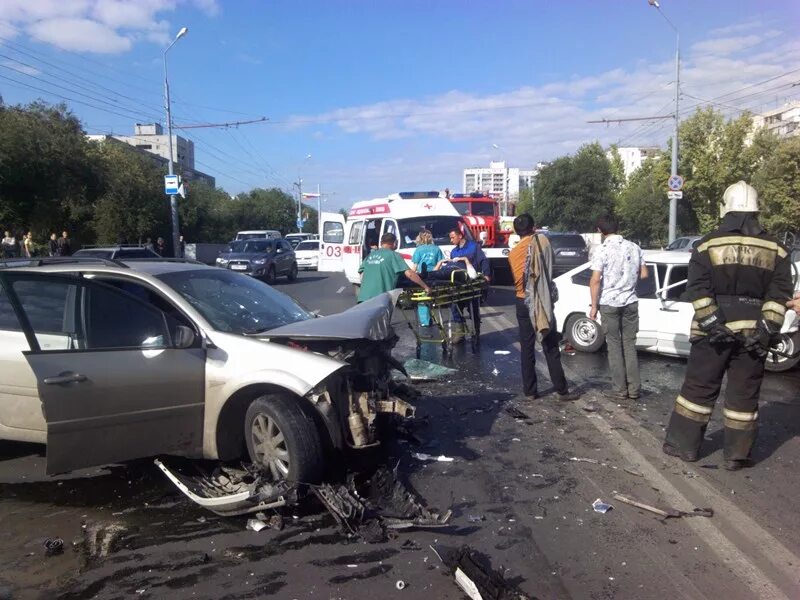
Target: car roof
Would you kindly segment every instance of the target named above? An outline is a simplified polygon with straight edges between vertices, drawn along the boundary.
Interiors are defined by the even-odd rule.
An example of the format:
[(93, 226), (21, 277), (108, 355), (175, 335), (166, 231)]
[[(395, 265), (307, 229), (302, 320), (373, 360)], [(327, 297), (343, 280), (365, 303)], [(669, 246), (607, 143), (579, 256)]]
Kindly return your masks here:
[(643, 253), (646, 262), (650, 262), (662, 264), (676, 264), (683, 265), (688, 264), (692, 254), (688, 252), (664, 251), (660, 250), (644, 250)]
[[(138, 260), (127, 259), (114, 261), (105, 261), (101, 259), (93, 260), (72, 260), (68, 258), (48, 260), (42, 264), (35, 264), (35, 258), (30, 265), (21, 266), (26, 261), (16, 261), (12, 272), (57, 273), (72, 273), (76, 271), (84, 271), (118, 273), (138, 272), (153, 276), (157, 276), (165, 273), (195, 270), (215, 269), (216, 268), (200, 263), (182, 261), (146, 259)], [(0, 270), (4, 263), (0, 262)]]

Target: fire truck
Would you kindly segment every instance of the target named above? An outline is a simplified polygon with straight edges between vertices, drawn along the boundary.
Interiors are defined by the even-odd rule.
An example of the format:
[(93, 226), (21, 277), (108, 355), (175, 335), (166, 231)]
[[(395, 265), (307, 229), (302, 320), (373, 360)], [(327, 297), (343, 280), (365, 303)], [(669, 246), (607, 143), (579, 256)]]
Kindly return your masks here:
[(498, 283), (507, 283), (511, 275), (508, 265), (507, 258), (509, 250), (509, 238), (513, 233), (513, 216), (500, 216), (500, 202), (484, 193), (477, 192), (469, 194), (450, 194), (450, 201), (463, 218), (465, 223), (471, 231), (475, 240), (481, 242), (485, 253), (491, 264), (494, 275), (494, 281)]

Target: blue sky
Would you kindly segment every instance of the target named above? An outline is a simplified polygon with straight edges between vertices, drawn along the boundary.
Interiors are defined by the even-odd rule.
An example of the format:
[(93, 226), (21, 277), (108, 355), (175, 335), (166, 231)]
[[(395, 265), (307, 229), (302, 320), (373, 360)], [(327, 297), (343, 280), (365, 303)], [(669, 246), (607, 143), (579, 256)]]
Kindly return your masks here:
[[(246, 0), (2, 0), (0, 8), (0, 77), (0, 91), (6, 103), (28, 102), (38, 97), (59, 102), (58, 94), (95, 105), (95, 109), (68, 101), (90, 133), (131, 133), (134, 121), (163, 120), (161, 51), (180, 27), (189, 26), (189, 33), (169, 53), (175, 124), (215, 123), (267, 116), (269, 123), (230, 129), (194, 129), (181, 133), (195, 140), (197, 167), (216, 176), (219, 184), (233, 194), (258, 185), (286, 188), (302, 176), (305, 188), (331, 192), (326, 203), (331, 209), (403, 189), (461, 189), (461, 169), (505, 158), (512, 166), (529, 167), (596, 140), (634, 145), (665, 144), (671, 129), (668, 121), (607, 126), (586, 124), (589, 119), (669, 114), (674, 90), (674, 32), (647, 0), (492, 1), (311, 1), (275, 2)], [(660, 7), (680, 30), (683, 61), (681, 100), (686, 115), (697, 106), (713, 105), (733, 116), (744, 110), (763, 110), (800, 96), (800, 39), (800, 2), (663, 0)]]

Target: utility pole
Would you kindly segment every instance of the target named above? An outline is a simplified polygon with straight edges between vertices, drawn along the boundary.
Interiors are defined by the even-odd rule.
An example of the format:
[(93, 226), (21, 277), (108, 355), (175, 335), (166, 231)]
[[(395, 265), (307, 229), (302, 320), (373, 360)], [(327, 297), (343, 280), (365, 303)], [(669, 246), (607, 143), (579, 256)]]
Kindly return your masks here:
[[(173, 41), (163, 52), (164, 83), (165, 95), (165, 103), (168, 133), (168, 149), (169, 153), (168, 168), (168, 175), (174, 175), (173, 154), (172, 126), (170, 93), (168, 80), (167, 59), (167, 53), (173, 47), (176, 42), (188, 32), (188, 28), (184, 27), (178, 33)], [(172, 243), (174, 256), (177, 258), (180, 252), (179, 229), (179, 221), (176, 196), (175, 194), (170, 194), (170, 209), (172, 229)]]
[(301, 223), (302, 219), (302, 178), (298, 178), (298, 182), (293, 183), (298, 189), (297, 212), (297, 221), (298, 233), (302, 233), (302, 227)]
[(321, 233), (322, 235), (321, 229), (322, 219), (321, 215), (322, 211), (322, 203), (321, 188), (320, 184), (317, 184), (317, 205), (318, 213), (317, 222), (318, 230), (317, 235), (321, 241)]

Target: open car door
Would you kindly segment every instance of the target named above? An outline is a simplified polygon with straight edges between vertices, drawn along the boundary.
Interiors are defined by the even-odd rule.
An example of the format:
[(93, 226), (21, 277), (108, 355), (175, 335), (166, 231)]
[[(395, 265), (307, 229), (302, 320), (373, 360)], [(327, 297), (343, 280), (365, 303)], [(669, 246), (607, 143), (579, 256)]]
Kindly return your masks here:
[(34, 373), (47, 427), (47, 470), (50, 474), (160, 454), (173, 454), (193, 457), (202, 455), (205, 376), (205, 353), (198, 336), (154, 306), (113, 286), (75, 276), (25, 273), (2, 273), (2, 277), (32, 350), (23, 352)]
[(321, 218), (320, 252), (318, 264), (318, 271), (325, 272), (340, 272), (344, 271), (345, 223), (345, 217), (337, 213), (322, 213)]

